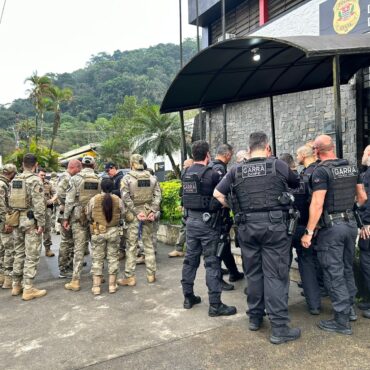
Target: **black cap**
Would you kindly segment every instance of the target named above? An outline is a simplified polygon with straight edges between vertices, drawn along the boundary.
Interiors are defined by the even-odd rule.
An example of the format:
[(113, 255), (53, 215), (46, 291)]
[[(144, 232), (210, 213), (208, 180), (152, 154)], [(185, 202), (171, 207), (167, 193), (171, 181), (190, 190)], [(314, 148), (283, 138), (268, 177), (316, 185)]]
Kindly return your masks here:
[(112, 168), (117, 168), (117, 165), (113, 162), (109, 162), (105, 164), (105, 171), (106, 171)]

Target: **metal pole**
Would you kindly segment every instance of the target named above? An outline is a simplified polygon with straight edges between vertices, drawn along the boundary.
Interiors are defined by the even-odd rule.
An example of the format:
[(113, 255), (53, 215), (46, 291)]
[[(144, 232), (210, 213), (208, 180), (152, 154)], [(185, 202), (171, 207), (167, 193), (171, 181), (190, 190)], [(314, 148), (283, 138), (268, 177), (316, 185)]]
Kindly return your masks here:
[[(199, 0), (196, 0), (196, 20), (197, 40), (197, 51), (199, 54), (200, 50), (200, 43), (199, 24)], [(200, 139), (204, 141), (203, 128), (202, 112), (201, 108), (199, 108), (198, 113), (198, 126), (200, 130)]]
[(340, 59), (339, 55), (333, 56), (333, 87), (334, 97), (335, 117), (335, 121), (336, 143), (336, 153), (338, 158), (343, 158), (342, 134), (342, 130), (341, 107), (341, 103), (340, 80)]
[[(223, 143), (227, 144), (227, 109), (226, 104), (223, 104), (222, 108), (223, 110)], [(226, 38), (226, 15), (225, 0), (222, 0), (222, 38), (224, 42)]]
[(200, 43), (199, 26), (199, 0), (196, 0), (196, 22), (197, 38), (197, 50), (199, 54), (200, 48)]
[(276, 144), (275, 129), (275, 120), (274, 111), (273, 98), (274, 97), (270, 96), (270, 107), (271, 125), (271, 130), (272, 148), (272, 152), (275, 157), (277, 152), (276, 148)]
[[(180, 116), (181, 138), (181, 163), (180, 167), (182, 168), (182, 166), (184, 162), (187, 157), (186, 148), (186, 140), (185, 135), (184, 118), (183, 111), (178, 112)], [(179, 0), (179, 22), (180, 30), (179, 28), (180, 40), (180, 67), (182, 70), (183, 64), (183, 49), (182, 40), (183, 42), (182, 35), (182, 0)]]

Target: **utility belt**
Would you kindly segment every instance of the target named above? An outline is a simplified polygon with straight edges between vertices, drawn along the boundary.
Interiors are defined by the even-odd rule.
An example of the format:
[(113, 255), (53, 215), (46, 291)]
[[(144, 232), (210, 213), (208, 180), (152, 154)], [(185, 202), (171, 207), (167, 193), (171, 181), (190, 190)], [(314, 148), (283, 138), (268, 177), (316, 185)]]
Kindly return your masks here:
[(222, 224), (222, 220), (220, 211), (216, 212), (208, 212), (196, 211), (188, 209), (186, 211), (186, 217), (202, 220), (203, 222), (212, 228), (216, 228)]
[(235, 215), (235, 222), (237, 225), (246, 223), (251, 222), (263, 222), (280, 223), (285, 222), (289, 219), (289, 215), (288, 211), (276, 210), (277, 211), (254, 212), (241, 212)]
[(353, 221), (357, 220), (355, 218), (354, 212), (352, 210), (348, 210), (341, 212), (328, 213), (328, 212), (324, 210), (319, 221), (319, 226), (322, 227), (326, 228), (334, 226), (333, 225), (333, 221), (340, 220), (347, 222)]

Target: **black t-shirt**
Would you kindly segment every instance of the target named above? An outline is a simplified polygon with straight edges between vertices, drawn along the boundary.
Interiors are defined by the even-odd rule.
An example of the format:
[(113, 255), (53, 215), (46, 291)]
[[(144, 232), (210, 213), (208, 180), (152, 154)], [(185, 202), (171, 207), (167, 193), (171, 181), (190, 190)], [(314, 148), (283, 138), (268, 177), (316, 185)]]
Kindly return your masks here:
[[(314, 191), (323, 190), (328, 190), (329, 186), (330, 178), (328, 173), (324, 166), (318, 165), (313, 172), (311, 178), (311, 186), (313, 193)], [(320, 163), (330, 163), (330, 161), (341, 161), (337, 163), (339, 163), (342, 165), (348, 165), (348, 161), (346, 160), (340, 160), (337, 159), (333, 160), (328, 160)], [(359, 175), (357, 179), (357, 184), (361, 184), (362, 182), (361, 178)]]
[(208, 167), (212, 168), (214, 171), (218, 172), (221, 178), (222, 178), (226, 175), (227, 171), (227, 165), (223, 162), (221, 160), (215, 159), (209, 163)]
[(123, 174), (120, 172), (119, 172), (114, 176), (112, 177), (113, 183), (114, 181), (114, 185), (113, 189), (112, 194), (114, 194), (120, 197), (120, 184), (122, 177), (123, 179)]
[[(285, 178), (289, 187), (294, 189), (300, 186), (300, 178), (298, 174), (293, 172), (283, 160), (277, 159), (275, 164), (276, 172)], [(241, 164), (238, 164), (233, 166), (221, 181), (216, 187), (219, 192), (225, 195), (229, 194), (231, 190), (231, 186), (235, 181), (236, 168)], [(261, 158), (261, 160), (265, 160), (267, 158)], [(252, 158), (255, 159), (257, 158)]]

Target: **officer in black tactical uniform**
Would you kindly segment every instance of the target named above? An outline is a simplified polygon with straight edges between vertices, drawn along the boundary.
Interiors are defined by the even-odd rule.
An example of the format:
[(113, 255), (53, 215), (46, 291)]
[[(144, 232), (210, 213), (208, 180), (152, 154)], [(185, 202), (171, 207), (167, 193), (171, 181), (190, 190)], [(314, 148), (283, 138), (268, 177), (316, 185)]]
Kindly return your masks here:
[(305, 145), (297, 149), (297, 162), (304, 167), (300, 174), (300, 186), (292, 191), (295, 198), (294, 204), (300, 214), (296, 231), (293, 236), (293, 246), (297, 251), (299, 271), (301, 276), (304, 293), (309, 311), (313, 315), (319, 315), (321, 307), (321, 292), (318, 277), (318, 270), (320, 267), (317, 258), (317, 252), (312, 248), (303, 248), (301, 244), (301, 237), (303, 236), (309, 217), (309, 211), (310, 195), (309, 180), (313, 171), (317, 164), (313, 151), (312, 146)]
[[(244, 278), (244, 274), (238, 271), (234, 258), (231, 252), (231, 246), (229, 233), (233, 222), (228, 208), (224, 208), (222, 211), (222, 228), (221, 232), (223, 236), (224, 244), (221, 256), (221, 259), (224, 263), (228, 270), (229, 274), (229, 281), (234, 282), (240, 280)], [(233, 154), (233, 149), (231, 145), (227, 144), (221, 144), (217, 149), (216, 154), (216, 158), (210, 162), (208, 166), (220, 174), (221, 179), (226, 175), (227, 171), (227, 165), (232, 158)], [(234, 289), (234, 285), (229, 284), (222, 279), (221, 283), (222, 285), (222, 290), (228, 291)]]
[[(365, 226), (361, 232), (361, 236), (359, 240), (360, 256), (360, 263), (361, 271), (368, 289), (370, 292), (370, 241), (368, 238), (368, 234), (370, 230), (370, 145), (365, 148), (362, 159), (362, 165), (367, 166), (366, 171), (362, 175), (364, 185), (367, 195), (367, 200), (365, 204), (361, 207), (360, 212), (361, 217), (362, 221)], [(363, 312), (363, 317), (370, 319), (370, 302), (362, 302), (357, 305)]]
[(189, 309), (194, 305), (201, 302), (201, 298), (194, 295), (193, 287), (196, 273), (200, 263), (200, 257), (203, 251), (206, 274), (206, 282), (208, 289), (210, 307), (209, 308), (209, 316), (219, 316), (232, 315), (236, 313), (236, 308), (232, 306), (227, 306), (221, 302), (221, 265), (219, 257), (217, 257), (217, 250), (220, 237), (221, 224), (219, 216), (220, 205), (212, 196), (215, 187), (220, 179), (220, 175), (207, 166), (210, 160), (209, 146), (207, 142), (203, 141), (195, 141), (192, 146), (192, 153), (194, 161), (193, 165), (187, 169), (182, 178), (182, 202), (187, 214), (186, 225), (186, 243), (187, 247), (183, 265), (182, 278), (181, 282), (185, 298), (184, 303), (184, 308)]
[(214, 195), (223, 205), (227, 207), (226, 196), (231, 192), (232, 206), (238, 226), (238, 236), (247, 278), (248, 284), (249, 330), (256, 331), (261, 327), (266, 308), (272, 327), (271, 343), (278, 344), (297, 339), (300, 335), (300, 328), (289, 328), (288, 304), (289, 272), (291, 237), (288, 233), (289, 212), (292, 208), (292, 202), (287, 189), (299, 187), (299, 177), (290, 170), (286, 163), (271, 156), (271, 151), (266, 133), (256, 132), (250, 135), (249, 142), (251, 158), (237, 165), (231, 169), (216, 188)]
[(338, 159), (334, 152), (334, 145), (331, 138), (325, 134), (315, 138), (314, 147), (317, 156), (321, 161), (312, 173), (310, 181), (313, 193), (309, 213), (309, 218), (302, 242), (303, 247), (309, 248), (315, 228), (319, 225), (316, 248), (318, 253), (318, 259), (323, 269), (325, 285), (331, 299), (334, 312), (334, 318), (330, 320), (321, 320), (318, 325), (322, 330), (350, 335), (352, 331), (350, 321), (356, 320), (356, 315), (353, 308), (354, 299), (357, 290), (355, 284), (353, 270), (353, 265), (357, 227), (353, 211), (355, 195), (359, 204), (363, 204), (367, 197), (359, 178), (357, 167), (349, 164), (348, 160)]

